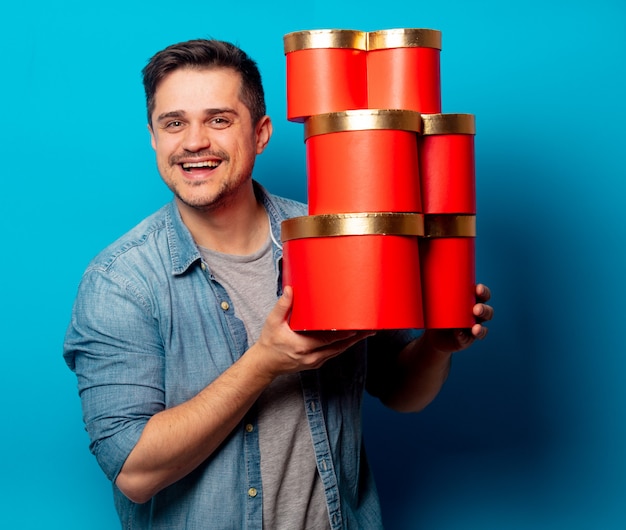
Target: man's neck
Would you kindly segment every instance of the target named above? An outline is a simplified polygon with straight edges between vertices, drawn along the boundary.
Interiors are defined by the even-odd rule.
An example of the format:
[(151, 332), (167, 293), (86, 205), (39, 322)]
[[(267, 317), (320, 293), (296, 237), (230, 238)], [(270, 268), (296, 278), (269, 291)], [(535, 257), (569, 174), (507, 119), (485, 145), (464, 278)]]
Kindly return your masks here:
[(264, 244), (268, 236), (269, 230), (269, 222), (264, 206), (257, 201), (253, 188), (250, 186), (249, 193), (245, 193), (235, 201), (207, 212), (195, 209), (183, 204), (177, 198), (177, 204), (183, 221), (191, 233), (196, 243), (200, 246), (223, 253), (237, 255), (245, 255), (252, 254)]

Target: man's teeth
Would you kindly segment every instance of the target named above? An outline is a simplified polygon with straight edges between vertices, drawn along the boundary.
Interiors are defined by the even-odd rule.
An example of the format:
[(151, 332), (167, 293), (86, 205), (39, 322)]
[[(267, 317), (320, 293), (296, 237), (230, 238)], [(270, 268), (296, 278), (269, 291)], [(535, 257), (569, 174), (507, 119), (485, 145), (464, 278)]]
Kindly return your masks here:
[(215, 168), (219, 165), (219, 161), (206, 161), (202, 162), (193, 162), (183, 163), (182, 165), (183, 169), (188, 170), (194, 168)]

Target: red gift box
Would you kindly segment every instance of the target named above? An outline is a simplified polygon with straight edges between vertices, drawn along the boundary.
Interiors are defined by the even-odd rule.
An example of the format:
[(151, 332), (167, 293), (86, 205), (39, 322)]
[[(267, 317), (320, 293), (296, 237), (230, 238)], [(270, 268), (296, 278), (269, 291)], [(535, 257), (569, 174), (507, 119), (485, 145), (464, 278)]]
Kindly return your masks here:
[[(288, 120), (304, 122), (307, 162), (309, 216), (283, 222), (284, 259), (283, 283), (294, 287), (295, 300), (290, 322), (293, 329), (468, 328), (475, 322), (472, 310), (475, 300), (475, 220), (476, 206), (474, 144), (475, 126), (472, 114), (441, 114), (440, 66), (441, 32), (427, 29), (394, 29), (366, 33), (350, 30), (320, 30), (286, 34)], [(422, 233), (393, 225), (399, 219), (419, 219), (423, 222)], [(385, 226), (373, 228), (373, 220)]]
[(416, 238), (423, 234), (423, 218), (418, 214), (395, 214), (361, 213), (312, 216), (290, 219), (282, 223), (283, 255), (283, 284), (293, 286), (294, 300), (290, 321), (293, 330), (321, 330), (338, 329), (349, 330), (423, 328), (424, 324), (419, 267), (419, 253)]
[(433, 114), (422, 115), (423, 129), (419, 144), (420, 152), (420, 171), (423, 207), (425, 216), (425, 237), (419, 241), (426, 328), (469, 328), (476, 322), (472, 310), (475, 300), (475, 216), (476, 210), (474, 145), (475, 125), (474, 116), (469, 114)]
[(475, 134), (475, 117), (470, 114), (422, 114), (423, 126), (419, 144), (420, 177), (422, 189), (422, 201), (424, 213), (476, 213), (475, 170), (474, 138)]
[(291, 121), (304, 121), (308, 116), (352, 109), (367, 108), (366, 59), (367, 33), (353, 30), (315, 30), (290, 33), (284, 36), (284, 50), (286, 57), (287, 85), (287, 118)]
[(368, 36), (367, 70), (368, 102), (369, 108), (391, 108), (412, 110), (423, 113), (441, 113), (440, 65), (441, 31), (427, 29), (393, 29), (370, 32)]
[(313, 215), (330, 213), (371, 212), (422, 212), (419, 174), (417, 134), (421, 129), (422, 120), (418, 112), (397, 110), (355, 110), (313, 116), (305, 121), (305, 131), (309, 213)]
[(472, 310), (475, 300), (475, 215), (453, 215), (425, 215), (425, 237), (419, 240), (423, 299), (425, 316), (424, 321), (424, 328), (470, 328), (475, 322)]

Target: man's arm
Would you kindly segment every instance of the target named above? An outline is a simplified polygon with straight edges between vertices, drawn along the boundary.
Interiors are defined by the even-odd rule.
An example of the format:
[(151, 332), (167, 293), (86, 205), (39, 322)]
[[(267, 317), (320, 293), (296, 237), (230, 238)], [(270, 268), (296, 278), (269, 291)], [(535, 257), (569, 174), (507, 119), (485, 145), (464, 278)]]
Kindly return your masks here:
[[(490, 299), (490, 290), (480, 283), (476, 288), (477, 302), (473, 309), (477, 323), (469, 330), (427, 330), (417, 339), (406, 345), (389, 364), (380, 359), (376, 363), (376, 368), (368, 375), (370, 379), (368, 387), (374, 395), (378, 396), (385, 405), (400, 412), (418, 412), (427, 406), (438, 394), (448, 375), (453, 353), (466, 349), (476, 340), (485, 338), (488, 330), (483, 324), (493, 318), (493, 308), (485, 303)], [(382, 369), (378, 368), (382, 361)]]
[(189, 401), (157, 413), (147, 422), (138, 441), (125, 462), (116, 480), (117, 487), (129, 498), (138, 503), (146, 502), (160, 490), (187, 475), (211, 455), (238, 424), (262, 392), (278, 375), (316, 368), (365, 337), (368, 333), (332, 332), (307, 335), (293, 332), (288, 325), (288, 317), (292, 303), (292, 289), (286, 286), (284, 293), (268, 317), (258, 341), (236, 362), (219, 377)]

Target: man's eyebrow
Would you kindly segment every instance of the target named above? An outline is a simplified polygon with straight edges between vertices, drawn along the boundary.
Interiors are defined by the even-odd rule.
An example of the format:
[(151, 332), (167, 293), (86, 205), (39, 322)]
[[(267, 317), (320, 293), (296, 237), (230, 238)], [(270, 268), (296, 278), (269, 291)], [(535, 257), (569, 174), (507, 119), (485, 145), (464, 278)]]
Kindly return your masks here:
[(181, 118), (185, 116), (185, 112), (182, 110), (176, 110), (172, 111), (169, 111), (161, 114), (157, 117), (157, 121), (161, 121), (166, 119), (177, 118)]
[(224, 107), (222, 108), (211, 108), (205, 109), (204, 113), (208, 116), (212, 116), (220, 114), (237, 114), (237, 111), (233, 108), (228, 107)]

